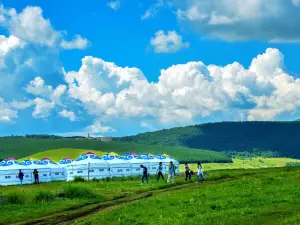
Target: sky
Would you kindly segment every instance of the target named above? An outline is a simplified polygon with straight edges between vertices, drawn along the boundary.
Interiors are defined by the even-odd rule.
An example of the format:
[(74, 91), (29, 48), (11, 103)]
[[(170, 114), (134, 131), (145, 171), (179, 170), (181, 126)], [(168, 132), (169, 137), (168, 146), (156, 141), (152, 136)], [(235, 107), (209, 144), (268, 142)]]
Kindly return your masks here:
[(69, 1), (53, 0), (49, 1), (31, 0), (0, 0), (0, 136), (34, 134), (56, 134), (66, 136), (91, 134), (95, 136), (124, 136), (167, 128), (211, 122), (228, 121), (254, 121), (295, 120), (300, 118), (300, 70), (299, 66), (300, 38), (300, 0), (273, 0), (271, 5), (269, 0), (102, 0), (87, 1), (77, 0)]

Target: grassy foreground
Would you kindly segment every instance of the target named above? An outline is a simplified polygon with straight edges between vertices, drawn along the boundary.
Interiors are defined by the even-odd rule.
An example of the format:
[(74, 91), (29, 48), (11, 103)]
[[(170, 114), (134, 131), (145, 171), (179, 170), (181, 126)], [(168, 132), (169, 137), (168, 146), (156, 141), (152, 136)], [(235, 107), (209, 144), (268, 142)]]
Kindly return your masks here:
[[(73, 156), (75, 158), (80, 155), (79, 152), (84, 149), (88, 151), (115, 152), (119, 154), (127, 154), (133, 152), (140, 153), (152, 153), (154, 154), (165, 153), (173, 157), (179, 161), (193, 161), (196, 159), (200, 159), (209, 162), (231, 162), (231, 159), (226, 154), (207, 150), (192, 149), (181, 147), (155, 146), (130, 143), (110, 142), (103, 142), (99, 140), (81, 139), (70, 140), (68, 139), (40, 139), (13, 137), (0, 137), (0, 158), (4, 158), (11, 157), (20, 159), (26, 157), (50, 157), (49, 154), (51, 154), (54, 160), (59, 160), (63, 157), (69, 157)], [(50, 150), (58, 150), (53, 154), (48, 151)], [(37, 153), (42, 153), (36, 156)]]
[[(174, 225), (187, 224), (268, 224), (300, 224), (300, 198), (299, 188), (300, 182), (299, 167), (297, 170), (293, 169), (279, 169), (257, 170), (257, 173), (240, 176), (239, 179), (231, 179), (221, 182), (211, 182), (204, 184), (200, 184), (195, 188), (190, 188), (168, 192), (143, 200), (129, 204), (124, 205), (103, 210), (98, 213), (76, 221), (76, 224), (116, 224), (120, 225), (131, 224), (147, 224), (151, 225), (162, 224), (170, 224)], [(232, 171), (233, 175), (237, 171)]]
[(190, 182), (185, 182), (182, 176), (176, 178), (176, 184), (169, 185), (162, 181), (157, 183), (152, 176), (149, 184), (140, 185), (140, 180), (134, 177), (111, 180), (94, 181), (78, 183), (57, 182), (38, 185), (32, 185), (8, 187), (0, 187), (0, 224), (12, 224), (17, 222), (21, 224), (72, 224), (76, 223), (81, 224), (240, 224), (244, 223), (257, 224), (266, 223), (272, 224), (279, 219), (288, 221), (288, 224), (298, 224), (300, 217), (299, 213), (300, 197), (299, 192), (300, 178), (299, 174), (300, 168), (295, 167), (291, 168), (280, 168), (249, 170), (231, 170), (209, 171), (205, 175), (208, 180), (207, 184)]
[[(216, 170), (237, 169), (251, 169), (266, 168), (279, 167), (283, 167), (287, 164), (285, 163), (296, 162), (300, 162), (300, 160), (296, 159), (286, 158), (267, 158), (258, 157), (254, 158), (244, 159), (240, 159), (234, 158), (232, 163), (203, 163), (203, 169), (206, 171)], [(197, 171), (197, 167), (196, 164), (190, 164), (189, 166), (193, 171)], [(180, 165), (180, 171), (184, 171), (184, 165)]]

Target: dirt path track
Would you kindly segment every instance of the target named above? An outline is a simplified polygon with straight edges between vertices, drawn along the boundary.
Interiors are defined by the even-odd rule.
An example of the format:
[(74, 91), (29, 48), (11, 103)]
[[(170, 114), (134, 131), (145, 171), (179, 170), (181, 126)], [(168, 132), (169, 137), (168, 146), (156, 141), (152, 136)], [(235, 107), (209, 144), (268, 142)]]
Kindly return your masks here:
[(173, 191), (177, 190), (199, 188), (199, 186), (192, 183), (182, 184), (174, 186), (167, 187), (160, 189), (148, 191), (143, 192), (138, 194), (134, 194), (127, 196), (122, 196), (114, 200), (96, 203), (86, 204), (79, 207), (73, 207), (57, 213), (28, 221), (16, 223), (14, 224), (18, 225), (45, 225), (56, 224), (54, 225), (63, 224), (72, 224), (74, 221), (89, 215), (103, 210), (108, 208), (118, 206), (129, 203), (148, 198), (158, 194), (164, 193), (169, 191)]

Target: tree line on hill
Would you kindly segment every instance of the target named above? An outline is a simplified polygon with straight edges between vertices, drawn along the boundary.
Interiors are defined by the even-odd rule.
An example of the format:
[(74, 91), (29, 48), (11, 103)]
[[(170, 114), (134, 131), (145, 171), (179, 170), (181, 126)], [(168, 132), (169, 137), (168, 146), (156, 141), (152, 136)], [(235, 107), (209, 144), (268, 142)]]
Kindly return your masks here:
[(113, 141), (126, 142), (131, 142), (143, 144), (154, 145), (181, 146), (197, 149), (206, 149), (234, 154), (232, 153), (238, 154), (240, 152), (247, 152), (252, 155), (265, 155), (273, 157), (275, 156), (300, 158), (300, 122), (295, 121), (293, 122), (228, 122), (210, 123), (198, 125), (160, 130), (160, 131), (144, 133), (133, 136), (114, 138)]
[(8, 136), (3, 136), (3, 138), (21, 138), (38, 139), (42, 140), (53, 139), (86, 139), (86, 137), (82, 136), (75, 136), (65, 137), (56, 135), (42, 134), (27, 134), (23, 136), (14, 135)]

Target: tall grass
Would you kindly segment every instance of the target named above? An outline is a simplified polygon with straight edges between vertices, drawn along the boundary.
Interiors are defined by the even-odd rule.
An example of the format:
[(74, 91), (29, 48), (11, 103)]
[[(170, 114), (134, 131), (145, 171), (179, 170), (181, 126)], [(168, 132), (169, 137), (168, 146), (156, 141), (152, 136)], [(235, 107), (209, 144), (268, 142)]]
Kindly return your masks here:
[(76, 182), (85, 182), (85, 179), (83, 177), (79, 176), (75, 176), (73, 181)]
[(35, 200), (38, 201), (49, 201), (55, 199), (56, 195), (54, 192), (50, 191), (45, 191), (44, 190), (37, 192), (37, 193), (35, 197)]
[(58, 195), (61, 197), (72, 199), (79, 198), (91, 198), (96, 197), (96, 195), (92, 189), (88, 187), (81, 185), (68, 185), (64, 187), (62, 192)]
[(4, 204), (24, 204), (29, 200), (27, 195), (23, 192), (14, 191), (9, 193), (4, 197)]

